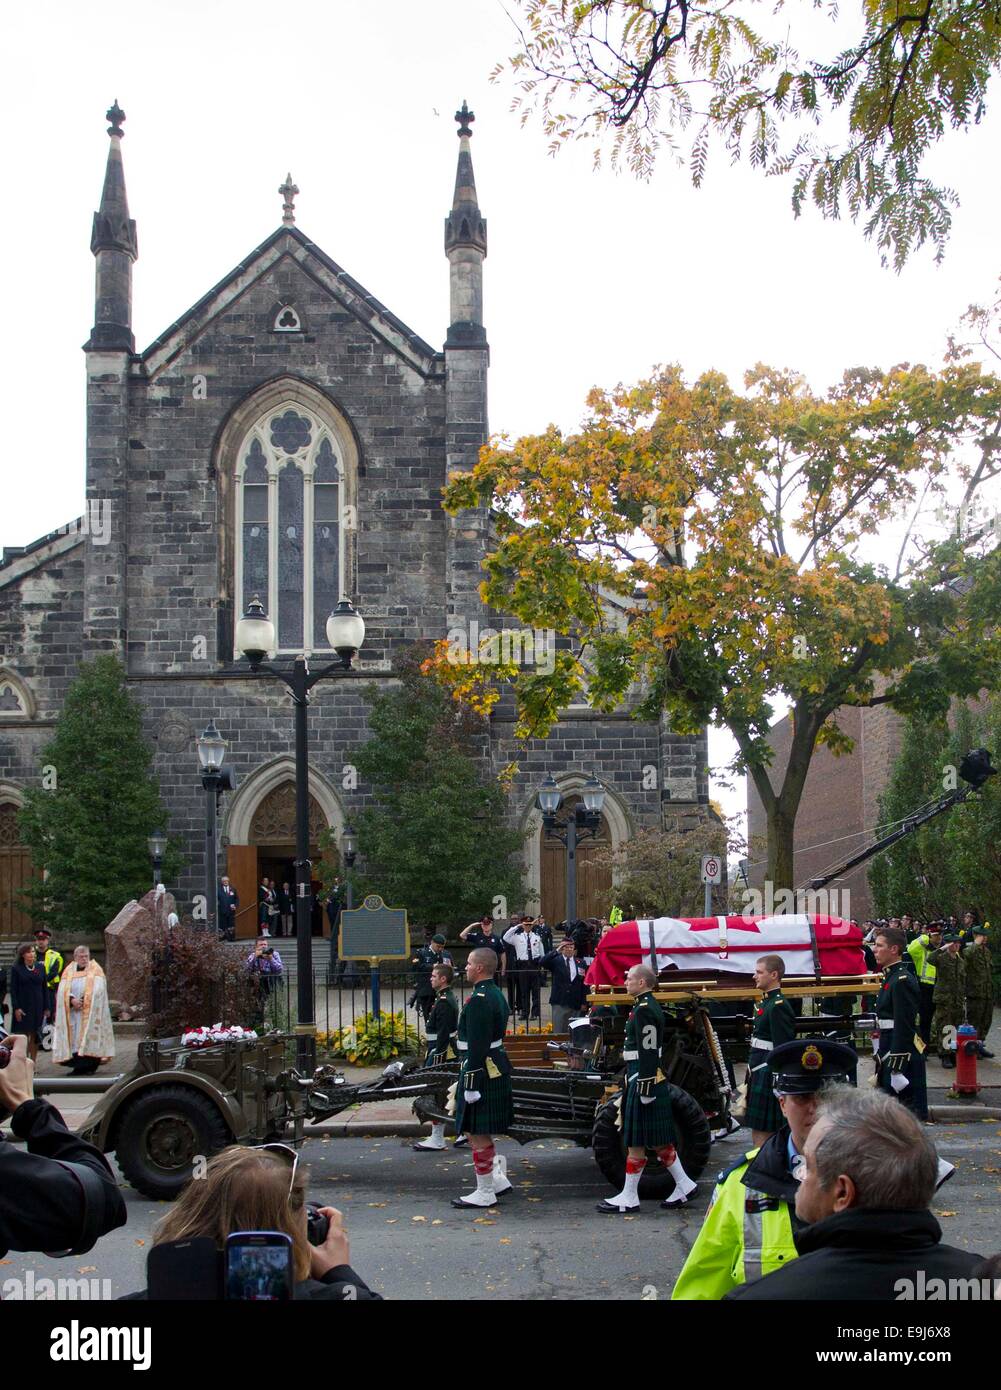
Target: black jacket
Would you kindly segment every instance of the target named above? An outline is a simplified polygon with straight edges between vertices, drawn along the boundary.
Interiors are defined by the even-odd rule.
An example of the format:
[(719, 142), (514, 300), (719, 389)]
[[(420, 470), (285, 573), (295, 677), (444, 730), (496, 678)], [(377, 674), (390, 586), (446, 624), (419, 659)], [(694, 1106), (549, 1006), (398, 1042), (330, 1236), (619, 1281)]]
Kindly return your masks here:
[(543, 956), (541, 964), (552, 973), (552, 985), (550, 999), (551, 1005), (575, 1008), (582, 1008), (588, 992), (584, 979), (585, 967), (578, 959), (576, 979), (571, 983), (568, 959), (558, 950), (554, 950)]
[(911, 1298), (921, 1270), (925, 1280), (970, 1277), (971, 1270), (982, 1261), (982, 1256), (941, 1244), (941, 1227), (930, 1211), (851, 1209), (794, 1232), (799, 1258), (785, 1267), (725, 1294), (724, 1301), (893, 1301), (908, 1290), (896, 1286), (900, 1281), (911, 1280)]
[[(293, 1293), (294, 1300), (327, 1301), (382, 1301), (382, 1295), (370, 1289), (350, 1265), (342, 1265), (328, 1270), (321, 1280), (309, 1278), (296, 1284)], [(148, 1300), (148, 1292), (144, 1290), (121, 1297), (120, 1301), (139, 1301)]]
[(11, 1249), (24, 1252), (61, 1251), (75, 1246), (83, 1228), (84, 1217), (80, 1179), (53, 1159), (86, 1167), (97, 1174), (104, 1203), (103, 1211), (91, 1212), (98, 1236), (124, 1225), (127, 1218), (123, 1198), (108, 1163), (96, 1147), (71, 1133), (54, 1107), (44, 1100), (36, 1099), (23, 1102), (14, 1112), (10, 1122), (13, 1133), (26, 1141), (26, 1146), (0, 1141), (0, 1255)]

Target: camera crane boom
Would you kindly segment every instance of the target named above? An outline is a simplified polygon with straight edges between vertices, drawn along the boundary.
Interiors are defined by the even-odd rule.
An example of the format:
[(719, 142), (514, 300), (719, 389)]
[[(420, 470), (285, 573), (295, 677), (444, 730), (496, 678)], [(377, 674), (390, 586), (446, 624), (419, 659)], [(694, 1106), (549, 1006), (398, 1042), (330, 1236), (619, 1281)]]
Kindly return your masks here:
[(813, 877), (799, 892), (819, 890), (851, 869), (866, 861), (915, 831), (921, 826), (952, 807), (963, 802), (975, 791), (979, 790), (991, 775), (996, 775), (998, 770), (991, 766), (991, 754), (985, 747), (968, 752), (959, 766), (959, 775), (970, 785), (949, 793), (904, 819), (897, 829), (876, 841), (865, 849), (843, 861), (823, 874)]

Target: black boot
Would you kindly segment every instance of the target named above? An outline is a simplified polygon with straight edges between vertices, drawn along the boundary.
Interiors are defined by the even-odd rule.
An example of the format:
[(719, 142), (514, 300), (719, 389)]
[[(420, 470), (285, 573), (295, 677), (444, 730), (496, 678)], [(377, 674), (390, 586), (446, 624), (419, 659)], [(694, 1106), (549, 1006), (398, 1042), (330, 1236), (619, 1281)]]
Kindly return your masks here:
[(954, 1069), (956, 1065), (955, 1055), (952, 1052), (942, 1053), (942, 1067), (948, 1069)]

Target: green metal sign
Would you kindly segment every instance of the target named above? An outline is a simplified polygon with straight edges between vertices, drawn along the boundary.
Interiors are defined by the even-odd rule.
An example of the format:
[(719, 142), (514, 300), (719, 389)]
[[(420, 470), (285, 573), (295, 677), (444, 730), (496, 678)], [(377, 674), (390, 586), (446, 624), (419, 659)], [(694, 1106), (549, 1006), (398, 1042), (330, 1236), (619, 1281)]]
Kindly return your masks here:
[(339, 924), (339, 954), (342, 959), (407, 959), (410, 954), (406, 909), (387, 907), (380, 896), (373, 894), (365, 898), (360, 908), (342, 911)]

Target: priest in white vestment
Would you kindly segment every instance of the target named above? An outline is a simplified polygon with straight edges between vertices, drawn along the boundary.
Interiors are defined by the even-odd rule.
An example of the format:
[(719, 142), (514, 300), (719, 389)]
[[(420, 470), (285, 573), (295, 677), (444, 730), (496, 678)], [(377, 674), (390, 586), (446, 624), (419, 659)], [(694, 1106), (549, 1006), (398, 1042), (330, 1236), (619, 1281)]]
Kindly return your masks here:
[(73, 953), (73, 959), (63, 972), (58, 989), (56, 1005), (54, 1059), (59, 1064), (69, 1066), (74, 1074), (90, 1074), (116, 1053), (105, 975), (100, 965), (91, 959), (88, 946), (78, 946)]

